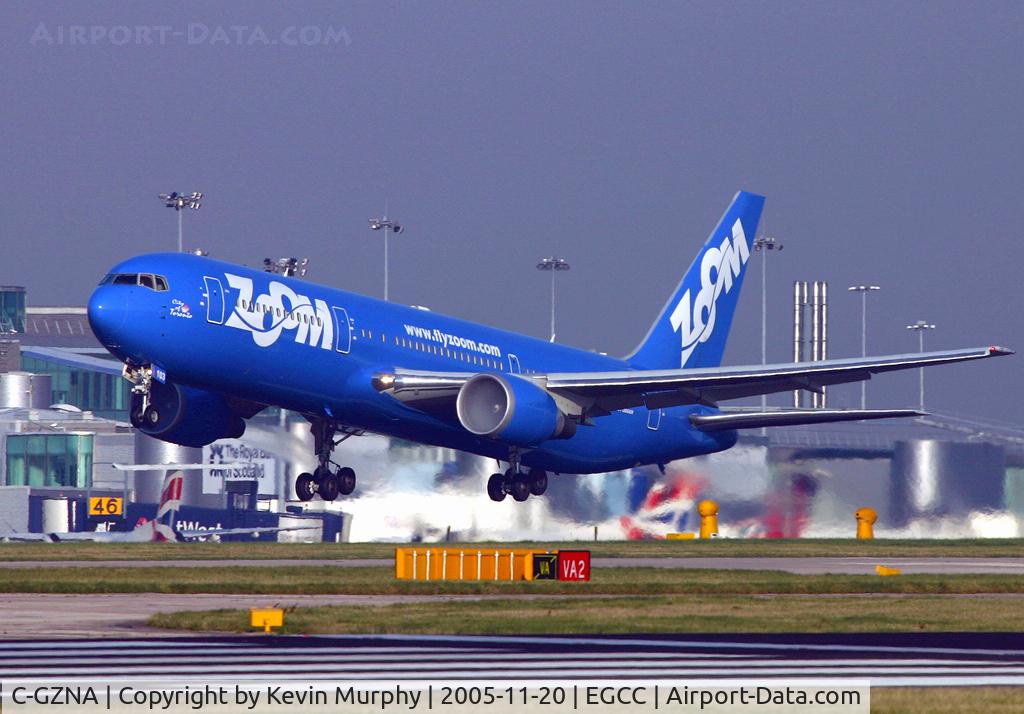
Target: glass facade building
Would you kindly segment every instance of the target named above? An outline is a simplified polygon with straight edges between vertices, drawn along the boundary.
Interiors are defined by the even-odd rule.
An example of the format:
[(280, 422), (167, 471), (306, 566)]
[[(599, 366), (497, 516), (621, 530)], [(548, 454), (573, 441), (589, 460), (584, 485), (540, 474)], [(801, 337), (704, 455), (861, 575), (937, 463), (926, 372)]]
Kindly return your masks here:
[(49, 434), (8, 434), (6, 438), (6, 485), (11, 486), (87, 488), (91, 486), (93, 458), (93, 435), (69, 433)]
[(17, 286), (0, 286), (0, 334), (15, 333), (23, 333), (25, 329), (26, 299), (25, 288)]
[(52, 404), (71, 404), (83, 410), (91, 411), (99, 417), (124, 421), (128, 421), (131, 384), (120, 376), (93, 371), (22, 354), (22, 369), (29, 372), (52, 375)]

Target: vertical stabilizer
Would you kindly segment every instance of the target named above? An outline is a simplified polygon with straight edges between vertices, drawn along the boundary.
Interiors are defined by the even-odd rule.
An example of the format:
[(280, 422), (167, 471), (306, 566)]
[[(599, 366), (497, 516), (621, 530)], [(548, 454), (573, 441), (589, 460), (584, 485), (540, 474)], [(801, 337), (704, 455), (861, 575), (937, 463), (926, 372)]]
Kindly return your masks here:
[(678, 285), (641, 344), (627, 359), (637, 368), (649, 369), (714, 367), (720, 364), (742, 284), (753, 248), (753, 243), (765, 199), (761, 196), (741, 191), (737, 194)]

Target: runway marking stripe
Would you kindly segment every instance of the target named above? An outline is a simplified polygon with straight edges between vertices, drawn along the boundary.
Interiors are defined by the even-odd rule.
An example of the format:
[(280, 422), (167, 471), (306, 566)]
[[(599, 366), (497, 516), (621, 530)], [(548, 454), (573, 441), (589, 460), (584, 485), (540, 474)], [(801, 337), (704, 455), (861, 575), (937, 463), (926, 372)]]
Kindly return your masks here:
[[(914, 673), (926, 669), (928, 674), (977, 671), (985, 673), (1012, 673), (1024, 675), (1024, 666), (995, 666), (985, 663), (973, 663), (970, 667), (928, 664), (892, 666), (888, 663), (870, 665), (854, 661), (839, 665), (808, 662), (730, 663), (727, 669), (722, 662), (653, 667), (646, 663), (615, 663), (613, 668), (607, 663), (593, 663), (570, 661), (539, 667), (533, 664), (500, 663), (502, 670), (514, 671), (520, 676), (527, 672), (559, 673), (568, 671), (585, 672), (645, 672), (652, 675), (673, 672), (708, 673), (748, 672), (757, 671), (777, 673), (806, 671), (818, 673), (827, 672), (871, 671), (881, 673)], [(275, 665), (247, 665), (243, 663), (197, 666), (169, 666), (156, 662), (128, 666), (108, 667), (100, 666), (42, 667), (30, 665), (4, 670), (4, 676), (24, 678), (32, 673), (58, 673), (68, 675), (79, 673), (135, 674), (159, 667), (159, 671), (169, 673), (229, 673), (252, 674), (294, 670), (294, 663)], [(303, 672), (332, 672), (345, 674), (395, 672), (459, 672), (490, 673), (495, 669), (492, 663), (480, 664), (467, 662), (455, 663), (397, 663), (393, 666), (367, 665), (352, 665), (344, 667), (335, 667), (311, 661), (302, 666)]]

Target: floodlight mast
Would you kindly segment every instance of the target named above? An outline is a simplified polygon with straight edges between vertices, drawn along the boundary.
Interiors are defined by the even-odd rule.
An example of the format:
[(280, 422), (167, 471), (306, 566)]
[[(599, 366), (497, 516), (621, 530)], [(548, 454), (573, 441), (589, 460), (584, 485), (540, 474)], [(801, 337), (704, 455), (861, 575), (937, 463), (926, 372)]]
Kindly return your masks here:
[[(935, 325), (923, 320), (918, 320), (916, 323), (906, 326), (906, 329), (918, 332), (919, 342), (919, 352), (924, 352), (924, 346), (923, 341), (925, 331), (937, 329)], [(924, 412), (925, 404), (925, 393), (924, 368), (919, 368), (919, 409)]]
[(551, 274), (551, 307), (550, 330), (550, 342), (554, 343), (556, 334), (555, 325), (555, 273), (558, 271), (568, 271), (571, 267), (567, 261), (557, 257), (544, 257), (538, 263), (536, 268), (541, 271), (549, 271)]
[(372, 230), (384, 230), (384, 300), (389, 301), (389, 270), (388, 241), (390, 233), (399, 234), (403, 232), (404, 228), (394, 220), (387, 218), (385, 214), (382, 218), (373, 218), (369, 219), (369, 223)]
[[(755, 252), (762, 252), (761, 271), (761, 286), (762, 290), (761, 303), (761, 348), (762, 366), (767, 364), (766, 317), (767, 313), (766, 307), (767, 301), (766, 276), (767, 254), (772, 251), (782, 251), (785, 246), (774, 238), (762, 236), (754, 240), (753, 245)], [(762, 411), (767, 410), (767, 395), (761, 395), (761, 402)], [(766, 431), (762, 428), (762, 435), (766, 435)]]
[(165, 207), (171, 208), (175, 209), (178, 219), (178, 253), (183, 252), (182, 217), (183, 209), (188, 208), (194, 210), (198, 210), (201, 206), (202, 192), (195, 192), (189, 193), (181, 192), (159, 193), (159, 197), (164, 203)]
[[(848, 291), (853, 292), (860, 292), (862, 299), (862, 358), (866, 358), (866, 299), (869, 292), (879, 291), (881, 288), (875, 285), (858, 285), (848, 287)], [(866, 380), (861, 382), (861, 409), (866, 409)]]

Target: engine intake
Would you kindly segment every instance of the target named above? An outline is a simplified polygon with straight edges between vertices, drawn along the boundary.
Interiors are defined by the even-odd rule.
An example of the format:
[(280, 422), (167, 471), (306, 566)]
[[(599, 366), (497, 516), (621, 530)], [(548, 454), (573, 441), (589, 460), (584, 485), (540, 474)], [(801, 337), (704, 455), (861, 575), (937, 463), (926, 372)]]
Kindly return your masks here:
[(533, 446), (548, 440), (569, 438), (575, 434), (576, 422), (561, 411), (550, 394), (533, 383), (520, 377), (489, 374), (480, 374), (471, 378), (461, 387), (456, 400), (457, 415), (462, 426), (474, 434), (500, 439), (520, 446)]

